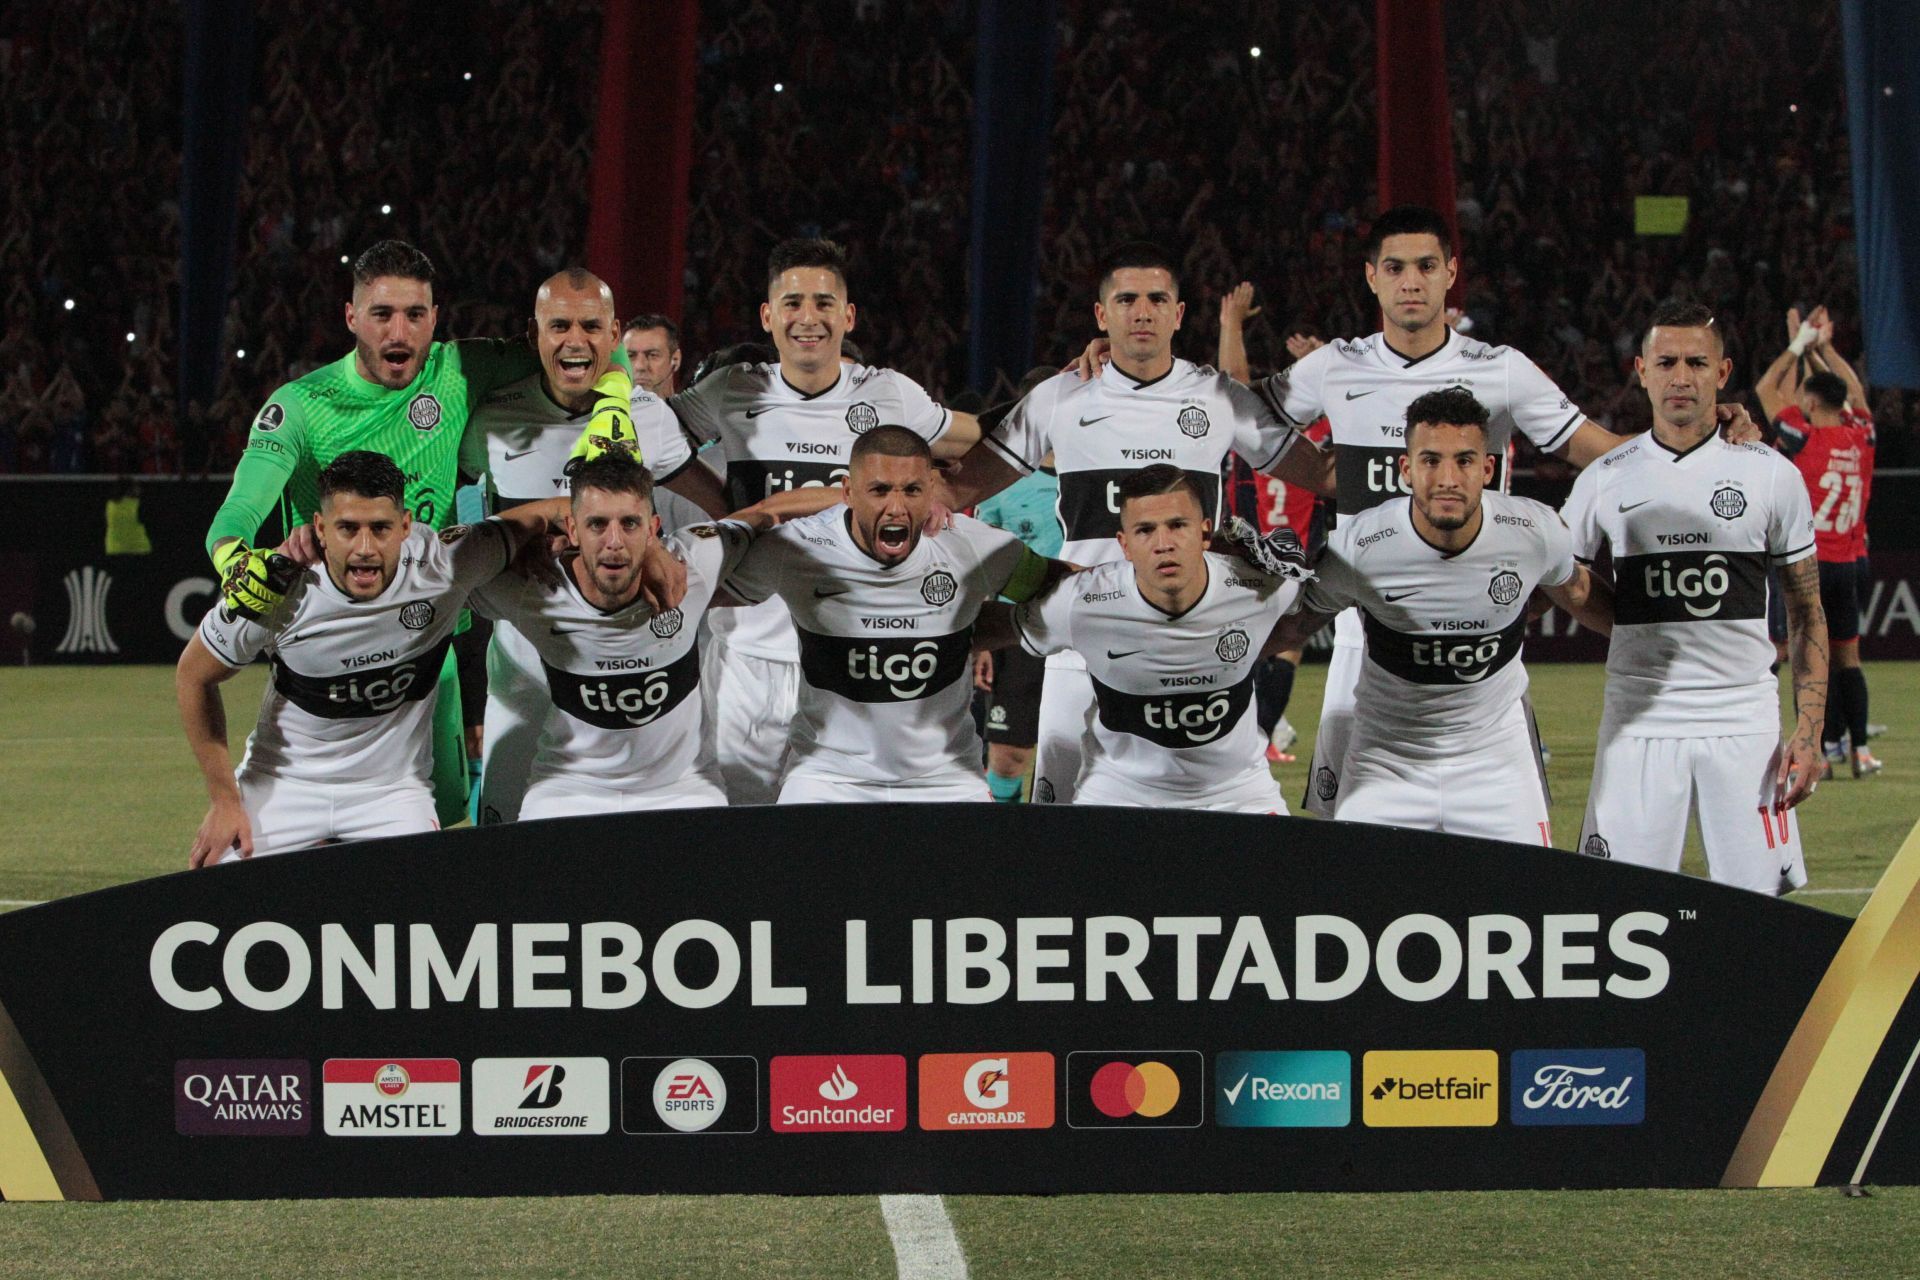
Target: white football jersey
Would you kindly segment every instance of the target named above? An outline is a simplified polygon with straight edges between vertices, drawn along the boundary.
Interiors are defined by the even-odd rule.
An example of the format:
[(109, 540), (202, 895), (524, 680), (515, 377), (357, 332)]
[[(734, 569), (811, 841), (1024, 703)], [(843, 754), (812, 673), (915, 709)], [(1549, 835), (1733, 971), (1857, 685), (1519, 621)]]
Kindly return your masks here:
[(619, 611), (603, 612), (583, 598), (569, 562), (560, 582), (549, 586), (515, 573), (501, 575), (472, 595), (472, 607), (487, 616), (512, 622), (538, 651), (551, 699), (528, 784), (553, 776), (579, 776), (604, 787), (654, 789), (711, 764), (699, 693), (698, 627), (715, 591), (752, 540), (745, 525), (724, 522), (698, 525), (664, 543), (688, 565), (687, 592), (679, 607), (656, 613), (642, 597)]
[(355, 601), (332, 582), (323, 563), (306, 569), (274, 611), (261, 621), (249, 621), (216, 606), (201, 622), (198, 636), (218, 660), (238, 669), (265, 652), (273, 669), (239, 772), (318, 783), (380, 782), (429, 777), (434, 696), (455, 628), (470, 592), (505, 569), (511, 544), (502, 524), (492, 520), (435, 531), (416, 521), (406, 540), (393, 581), (373, 601)]
[[(1482, 493), (1483, 526), (1465, 550), (1447, 554), (1428, 542), (1414, 526), (1411, 498), (1398, 498), (1341, 521), (1329, 538), (1302, 598), (1303, 607), (1326, 614), (1357, 605), (1365, 633), (1365, 657), (1356, 687), (1355, 717), (1373, 739), (1400, 739), (1411, 755), (1438, 746), (1442, 736), (1490, 733), (1527, 689), (1528, 680), (1521, 659), (1528, 599), (1536, 585), (1560, 586), (1575, 573), (1571, 536), (1554, 510), (1532, 500), (1489, 491)], [(1448, 752), (1458, 751), (1457, 740), (1444, 745)]]
[[(462, 444), (461, 468), (470, 474), (487, 474), (490, 495), (507, 505), (567, 495), (571, 490), (565, 466), (592, 414), (574, 412), (556, 403), (546, 391), (543, 372), (536, 372), (487, 394), (474, 412)], [(667, 403), (636, 385), (631, 396), (631, 417), (642, 459), (657, 484), (675, 476), (693, 459), (692, 449)]]
[(1024, 648), (1039, 657), (1071, 648), (1083, 655), (1098, 707), (1094, 730), (1101, 749), (1089, 759), (1087, 780), (1103, 775), (1163, 791), (1196, 793), (1218, 787), (1261, 763), (1265, 741), (1252, 708), (1254, 673), (1271, 630), (1299, 595), (1299, 584), (1262, 574), (1235, 558), (1207, 553), (1208, 583), (1198, 603), (1177, 618), (1161, 612), (1142, 597), (1131, 562), (1110, 562), (1067, 577), (1046, 594), (1014, 608), (1014, 622)]
[[(673, 397), (669, 405), (695, 440), (716, 440), (726, 465), (725, 478), (731, 509), (740, 510), (783, 490), (838, 486), (846, 473), (852, 446), (859, 436), (877, 425), (901, 425), (931, 443), (948, 429), (952, 414), (934, 402), (915, 381), (891, 369), (843, 365), (837, 383), (814, 395), (795, 390), (782, 376), (778, 363), (727, 365)], [(763, 660), (795, 663), (799, 653), (791, 619), (782, 603), (772, 601), (731, 615), (725, 628), (728, 648)]]
[(1222, 463), (1231, 450), (1259, 472), (1269, 471), (1298, 437), (1252, 391), (1212, 368), (1176, 358), (1169, 373), (1142, 384), (1109, 363), (1098, 378), (1083, 381), (1069, 371), (1042, 383), (1021, 400), (984, 440), (1021, 474), (1031, 474), (1052, 451), (1059, 484), (1058, 512), (1066, 540), (1060, 558), (1085, 566), (1120, 560), (1118, 481), (1133, 472), (1157, 463), (1178, 466), (1200, 486), (1208, 519), (1219, 519)]
[(1775, 655), (1766, 627), (1768, 565), (1785, 565), (1815, 554), (1813, 519), (1806, 488), (1792, 462), (1761, 444), (1730, 444), (1715, 434), (1684, 454), (1676, 454), (1647, 432), (1610, 451), (1580, 474), (1563, 509), (1577, 556), (1592, 562), (1604, 548), (1610, 553), (1615, 586), (1614, 617), (1607, 667), (1605, 718), (1616, 733), (1648, 737), (1694, 737), (1778, 731), (1780, 711), (1777, 680), (1769, 669)]
[(818, 773), (854, 781), (903, 783), (957, 771), (979, 773), (983, 751), (972, 720), (971, 639), (979, 608), (999, 594), (1029, 551), (1012, 535), (963, 515), (937, 537), (924, 537), (899, 565), (884, 566), (853, 542), (849, 509), (844, 504), (780, 525), (757, 538), (725, 586), (741, 600), (784, 599), (798, 632), (801, 680), (790, 742), (790, 772)]

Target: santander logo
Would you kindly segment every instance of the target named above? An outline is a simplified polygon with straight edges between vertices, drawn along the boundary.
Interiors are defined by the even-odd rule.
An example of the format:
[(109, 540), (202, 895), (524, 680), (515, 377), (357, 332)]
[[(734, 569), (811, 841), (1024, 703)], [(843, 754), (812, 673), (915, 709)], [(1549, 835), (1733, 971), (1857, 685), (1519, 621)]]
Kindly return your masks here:
[(826, 1080), (821, 1083), (818, 1089), (820, 1096), (829, 1101), (848, 1101), (859, 1093), (858, 1085), (848, 1077), (842, 1065), (836, 1063), (833, 1071)]

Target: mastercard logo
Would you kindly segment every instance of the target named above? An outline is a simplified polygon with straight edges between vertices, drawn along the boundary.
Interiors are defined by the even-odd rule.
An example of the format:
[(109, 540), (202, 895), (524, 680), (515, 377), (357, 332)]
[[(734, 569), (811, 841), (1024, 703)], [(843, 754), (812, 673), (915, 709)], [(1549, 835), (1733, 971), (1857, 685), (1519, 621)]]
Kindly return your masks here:
[(1165, 1116), (1174, 1109), (1181, 1095), (1179, 1076), (1170, 1066), (1158, 1061), (1148, 1061), (1136, 1065), (1123, 1062), (1112, 1062), (1098, 1069), (1089, 1084), (1089, 1098), (1100, 1114), (1117, 1119), (1136, 1115), (1152, 1118)]

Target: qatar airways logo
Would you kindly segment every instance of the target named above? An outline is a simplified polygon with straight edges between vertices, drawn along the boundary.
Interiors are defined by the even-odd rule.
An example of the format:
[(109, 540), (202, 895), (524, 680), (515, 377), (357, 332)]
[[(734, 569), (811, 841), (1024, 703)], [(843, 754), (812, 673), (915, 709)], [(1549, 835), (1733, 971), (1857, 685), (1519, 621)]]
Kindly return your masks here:
[(1656, 563), (1647, 563), (1643, 568), (1645, 593), (1649, 599), (1676, 599), (1692, 617), (1703, 619), (1719, 614), (1731, 584), (1727, 557), (1719, 552), (1707, 556), (1700, 564), (1675, 570), (1670, 559), (1662, 558)]
[(851, 647), (847, 653), (848, 677), (854, 681), (883, 684), (892, 696), (902, 701), (916, 699), (926, 694), (939, 666), (939, 646), (932, 640), (924, 640), (914, 644), (910, 650), (883, 655), (877, 645)]

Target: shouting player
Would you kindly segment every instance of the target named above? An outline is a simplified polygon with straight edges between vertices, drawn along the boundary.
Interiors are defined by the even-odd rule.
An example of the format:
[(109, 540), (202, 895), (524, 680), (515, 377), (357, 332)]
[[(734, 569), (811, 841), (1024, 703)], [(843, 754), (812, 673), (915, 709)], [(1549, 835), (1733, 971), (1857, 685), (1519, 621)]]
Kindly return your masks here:
[[(1816, 540), (1807, 492), (1792, 464), (1764, 445), (1730, 443), (1716, 435), (1716, 396), (1732, 372), (1714, 316), (1699, 304), (1670, 302), (1657, 309), (1635, 364), (1654, 411), (1652, 431), (1620, 446), (1579, 477), (1563, 510), (1578, 556), (1591, 562), (1605, 548), (1612, 557), (1615, 600), (1603, 714), (1581, 844), (1583, 852), (1671, 870), (1679, 869), (1690, 809), (1696, 810), (1711, 876), (1717, 881), (1775, 894), (1807, 883), (1800, 832), (1791, 812), (1816, 786), (1826, 699), (1828, 644), (1815, 555)], [(1786, 602), (1796, 721), (1783, 744), (1779, 731), (1779, 694), (1765, 622), (1768, 562), (1779, 566)]]

